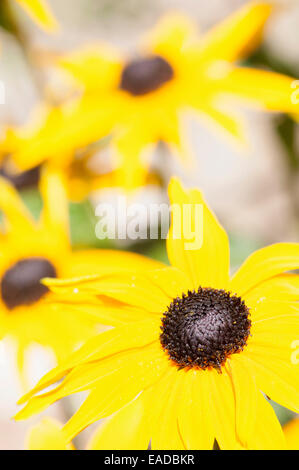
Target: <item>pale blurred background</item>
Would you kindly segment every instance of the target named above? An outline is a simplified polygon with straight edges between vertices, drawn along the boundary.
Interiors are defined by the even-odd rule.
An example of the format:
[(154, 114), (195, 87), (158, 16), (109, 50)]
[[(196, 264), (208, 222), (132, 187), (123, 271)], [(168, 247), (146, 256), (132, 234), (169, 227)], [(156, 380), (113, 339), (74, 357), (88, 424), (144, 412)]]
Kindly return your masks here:
[[(299, 211), (299, 131), (289, 118), (277, 115), (268, 115), (243, 109), (250, 125), (251, 148), (248, 155), (241, 155), (224, 140), (195, 123), (190, 122), (190, 133), (198, 162), (197, 172), (184, 176), (186, 182), (202, 188), (209, 202), (230, 234), (232, 245), (232, 259), (235, 267), (252, 251), (265, 244), (280, 241), (299, 241), (298, 215)], [(63, 51), (96, 40), (109, 41), (123, 49), (134, 51), (137, 38), (153, 25), (163, 12), (174, 9), (190, 14), (198, 25), (200, 31), (204, 31), (246, 2), (241, 0), (118, 0), (48, 0), (61, 26), (61, 32), (55, 36), (49, 36), (39, 30), (16, 5), (15, 10), (33, 51), (42, 59), (44, 53)], [(39, 81), (51, 79), (40, 71), (37, 76), (33, 76), (19, 45), (12, 35), (3, 29), (0, 32), (1, 53), (0, 58), (0, 78), (6, 85), (6, 104), (0, 106), (0, 124), (23, 122), (36, 102), (40, 99)], [(279, 1), (282, 9), (268, 22), (262, 47), (250, 60), (252, 64), (261, 64), (280, 71), (286, 71), (294, 76), (299, 76), (299, 1)], [(14, 423), (11, 417), (15, 412), (17, 399), (21, 393), (11, 357), (11, 346), (5, 344), (0, 347), (0, 449), (21, 449), (24, 445), (24, 435), (29, 423)], [(33, 349), (31, 355), (33, 382), (52, 364), (50, 356), (40, 348)], [(84, 232), (76, 233), (76, 223), (83, 224), (87, 217), (83, 207), (74, 209), (74, 238), (80, 246), (94, 244), (92, 237), (84, 239)], [(63, 420), (68, 411), (69, 403), (64, 408), (60, 405), (52, 407), (51, 413)], [(153, 256), (164, 257), (156, 246), (151, 254), (151, 246), (139, 250)], [(286, 420), (290, 415), (280, 410), (281, 420)], [(281, 137), (281, 133), (288, 134), (287, 145)], [(28, 200), (32, 199), (29, 193)]]

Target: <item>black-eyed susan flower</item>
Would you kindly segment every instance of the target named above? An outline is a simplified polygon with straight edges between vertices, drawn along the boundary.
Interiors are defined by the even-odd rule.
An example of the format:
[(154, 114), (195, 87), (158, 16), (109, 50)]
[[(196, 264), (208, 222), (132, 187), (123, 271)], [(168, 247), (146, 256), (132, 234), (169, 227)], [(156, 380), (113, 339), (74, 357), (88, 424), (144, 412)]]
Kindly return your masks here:
[[(46, 123), (44, 132), (49, 134), (49, 142), (59, 146), (63, 143), (73, 150), (79, 139), (89, 145), (91, 138), (101, 138), (109, 126), (112, 133), (111, 148), (114, 162), (118, 169), (119, 184), (131, 189), (142, 184), (150, 163), (149, 152), (153, 145), (164, 140), (185, 163), (190, 160), (190, 150), (182, 118), (183, 111), (192, 111), (242, 143), (246, 140), (240, 116), (235, 115), (229, 105), (229, 98), (270, 111), (295, 112), (296, 106), (291, 99), (293, 78), (267, 71), (235, 65), (259, 43), (265, 23), (272, 11), (269, 2), (250, 2), (240, 10), (202, 37), (198, 37), (194, 26), (190, 20), (178, 14), (167, 15), (141, 45), (135, 57), (124, 56), (104, 45), (86, 47), (61, 59), (59, 65), (76, 79), (82, 94), (80, 104), (74, 111), (75, 127), (62, 130), (62, 140), (57, 140), (57, 129), (62, 124), (54, 122), (54, 126)], [(51, 158), (60, 153), (44, 144), (38, 133), (22, 143), (15, 156), (21, 167), (36, 164), (36, 158)]]
[(37, 24), (43, 29), (48, 32), (52, 32), (56, 30), (58, 26), (57, 22), (51, 11), (51, 10), (46, 0), (15, 0), (28, 14), (33, 20)]
[[(9, 337), (16, 341), (18, 364), (23, 377), (25, 351), (29, 345), (36, 343), (51, 349), (58, 360), (65, 357), (87, 338), (98, 331), (97, 327), (101, 322), (98, 309), (88, 317), (79, 312), (67, 307), (59, 308), (51, 303), (52, 296), (47, 287), (41, 284), (40, 280), (46, 276), (55, 277), (76, 276), (89, 273), (111, 271), (115, 262), (121, 268), (126, 268), (132, 257), (124, 252), (113, 252), (102, 250), (84, 250), (72, 252), (69, 235), (68, 208), (63, 177), (55, 171), (48, 169), (42, 174), (40, 187), (44, 205), (39, 221), (35, 221), (24, 205), (20, 197), (12, 185), (0, 177), (0, 208), (4, 213), (0, 227), (0, 338)], [(136, 256), (134, 262), (141, 264), (142, 257)]]
[[(198, 190), (184, 190), (177, 179), (170, 183), (170, 199), (174, 209), (167, 245), (170, 266), (152, 270), (145, 261), (143, 272), (131, 271), (74, 280), (48, 280), (46, 284), (62, 295), (70, 296), (74, 288), (100, 302), (109, 300), (119, 303), (110, 320), (111, 326), (126, 318), (126, 324), (102, 333), (89, 341), (67, 360), (45, 376), (20, 402), (28, 404), (17, 414), (16, 419), (25, 419), (65, 396), (82, 391), (90, 391), (83, 404), (63, 428), (67, 441), (93, 422), (103, 418), (110, 417), (97, 436), (97, 447), (104, 449), (146, 449), (150, 441), (153, 449), (211, 449), (215, 438), (222, 449), (268, 449), (285, 447), (283, 432), (272, 408), (264, 394), (293, 411), (299, 410), (299, 386), (298, 364), (292, 358), (294, 341), (299, 339), (299, 276), (290, 272), (299, 268), (299, 244), (285, 243), (271, 245), (252, 254), (232, 277), (229, 276), (229, 244), (227, 235), (207, 206)], [(42, 389), (64, 378), (56, 388), (41, 394)], [(89, 308), (87, 302), (84, 308), (88, 314)]]

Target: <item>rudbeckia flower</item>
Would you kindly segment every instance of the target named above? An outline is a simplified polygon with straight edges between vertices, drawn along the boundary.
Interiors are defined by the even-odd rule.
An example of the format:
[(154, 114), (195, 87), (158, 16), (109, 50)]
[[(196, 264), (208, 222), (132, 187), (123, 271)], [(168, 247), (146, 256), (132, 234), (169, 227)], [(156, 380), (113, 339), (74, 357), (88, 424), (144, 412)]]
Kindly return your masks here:
[[(131, 255), (124, 252), (112, 252), (108, 250), (84, 250), (73, 252), (70, 244), (67, 200), (62, 176), (54, 171), (48, 169), (42, 174), (40, 187), (44, 205), (39, 221), (34, 220), (12, 185), (0, 177), (0, 208), (4, 213), (0, 227), (0, 337), (10, 337), (16, 342), (18, 363), (22, 378), (26, 378), (24, 371), (24, 361), (26, 349), (32, 344), (36, 343), (51, 349), (58, 360), (64, 358), (87, 338), (99, 331), (98, 326), (101, 320), (96, 311), (88, 316), (66, 306), (61, 308), (51, 304), (52, 295), (47, 287), (40, 283), (41, 278), (49, 276), (53, 277), (79, 276), (85, 273), (110, 271), (115, 263), (121, 268), (127, 268), (128, 263), (133, 261)], [(136, 255), (135, 262), (141, 266), (142, 257)]]
[[(44, 124), (44, 131), (58, 146), (62, 143), (56, 139), (56, 134), (63, 133), (64, 144), (73, 150), (79, 139), (89, 145), (91, 136), (101, 138), (110, 124), (112, 134), (111, 149), (118, 172), (119, 185), (131, 189), (142, 185), (150, 163), (149, 153), (153, 145), (160, 141), (166, 142), (187, 166), (192, 159), (183, 119), (183, 111), (191, 111), (223, 131), (237, 142), (244, 144), (246, 139), (243, 125), (239, 116), (233, 113), (229, 103), (229, 98), (268, 111), (293, 112), (299, 108), (290, 100), (293, 79), (276, 73), (235, 65), (259, 43), (265, 23), (272, 11), (269, 2), (251, 2), (202, 37), (198, 37), (195, 27), (190, 20), (178, 14), (168, 14), (142, 43), (135, 57), (124, 56), (105, 45), (95, 45), (73, 52), (59, 61), (60, 67), (71, 75), (77, 82), (82, 93), (81, 103), (74, 112), (76, 127), (59, 131), (60, 123)], [(43, 142), (38, 134), (22, 143), (15, 156), (22, 169), (31, 164), (36, 166), (36, 158), (52, 158), (55, 154), (50, 146), (39, 144)], [(37, 152), (37, 147), (42, 147), (41, 152)]]
[(50, 8), (46, 0), (15, 0), (28, 14), (33, 20), (37, 24), (43, 29), (48, 32), (52, 32), (56, 30), (58, 26), (55, 18), (52, 13)]
[[(119, 303), (109, 323), (116, 326), (90, 340), (67, 360), (44, 376), (34, 389), (21, 399), (20, 403), (28, 402), (15, 419), (26, 419), (65, 396), (82, 391), (89, 391), (87, 398), (63, 428), (67, 441), (93, 422), (109, 417), (97, 438), (98, 449), (146, 449), (150, 441), (153, 449), (212, 449), (215, 438), (221, 449), (264, 449), (283, 448), (285, 444), (282, 429), (270, 404), (264, 395), (294, 411), (299, 411), (299, 380), (298, 367), (292, 359), (294, 341), (298, 341), (299, 329), (298, 303), (299, 295), (299, 276), (290, 272), (299, 268), (299, 244), (285, 243), (271, 245), (252, 254), (232, 277), (229, 276), (229, 243), (227, 235), (207, 206), (199, 190), (185, 190), (175, 178), (169, 188), (170, 200), (174, 209), (167, 244), (170, 266), (152, 270), (145, 262), (141, 273), (133, 269), (125, 273), (65, 280), (47, 280), (46, 285), (62, 295), (70, 296), (74, 289), (99, 301), (111, 300)], [(39, 393), (45, 388), (61, 380), (60, 384), (46, 393)], [(126, 317), (126, 324), (118, 325)]]

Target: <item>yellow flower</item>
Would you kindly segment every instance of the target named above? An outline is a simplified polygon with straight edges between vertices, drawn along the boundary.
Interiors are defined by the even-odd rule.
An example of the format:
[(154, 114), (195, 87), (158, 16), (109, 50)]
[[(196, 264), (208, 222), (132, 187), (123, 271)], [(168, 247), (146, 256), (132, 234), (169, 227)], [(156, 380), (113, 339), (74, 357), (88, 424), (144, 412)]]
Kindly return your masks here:
[[(78, 50), (60, 60), (60, 66), (75, 78), (82, 92), (82, 98), (72, 117), (76, 123), (74, 129), (60, 128), (60, 123), (53, 126), (44, 123), (45, 133), (49, 134), (50, 147), (64, 145), (73, 150), (78, 143), (87, 145), (94, 139), (102, 137), (109, 127), (112, 132), (111, 149), (118, 172), (119, 185), (131, 189), (142, 184), (150, 164), (149, 153), (153, 145), (162, 140), (166, 142), (185, 163), (190, 162), (190, 151), (182, 118), (183, 111), (189, 110), (201, 117), (242, 144), (246, 141), (242, 121), (230, 108), (228, 100), (233, 98), (268, 111), (294, 112), (298, 108), (291, 100), (293, 78), (267, 71), (237, 66), (236, 62), (241, 59), (259, 43), (265, 23), (272, 11), (269, 2), (249, 2), (246, 6), (199, 39), (190, 20), (178, 14), (167, 14), (142, 44), (136, 57), (124, 57), (105, 45), (95, 45)], [(51, 152), (37, 134), (24, 142), (16, 153), (16, 158), (22, 168), (36, 164), (36, 158), (48, 158), (61, 152)], [(64, 143), (55, 138), (57, 133), (64, 139)]]
[[(129, 262), (141, 266), (143, 258), (139, 256), (134, 257), (124, 252), (112, 252), (108, 250), (83, 250), (72, 253), (69, 236), (68, 208), (62, 175), (48, 169), (42, 173), (40, 187), (44, 205), (39, 221), (33, 220), (16, 191), (6, 180), (0, 177), (0, 209), (4, 211), (4, 222), (0, 227), (0, 338), (8, 336), (15, 340), (18, 352), (18, 365), (24, 378), (24, 355), (27, 347), (33, 343), (37, 343), (52, 349), (59, 361), (71, 352), (88, 337), (99, 331), (97, 327), (101, 319), (98, 308), (86, 316), (78, 310), (50, 303), (54, 296), (39, 282), (44, 276), (58, 277), (75, 276), (98, 272), (108, 272), (115, 268), (126, 269)], [(83, 300), (78, 295), (78, 302)]]
[[(293, 411), (299, 411), (299, 380), (298, 367), (292, 359), (292, 345), (299, 335), (298, 319), (299, 276), (288, 272), (299, 268), (299, 244), (285, 243), (271, 245), (252, 254), (232, 277), (229, 276), (229, 244), (227, 235), (207, 206), (198, 190), (185, 190), (175, 178), (169, 187), (170, 201), (174, 208), (167, 244), (170, 266), (154, 270), (144, 262), (143, 271), (137, 272), (134, 268), (122, 273), (71, 280), (49, 280), (45, 283), (59, 295), (66, 295), (71, 305), (73, 288), (99, 302), (118, 302), (118, 306), (110, 317), (110, 324), (115, 327), (86, 342), (84, 346), (40, 381), (35, 388), (21, 399), (20, 403), (28, 402), (15, 419), (25, 419), (42, 410), (62, 397), (85, 390), (90, 393), (79, 409), (63, 428), (68, 441), (88, 425), (100, 419), (112, 416), (103, 427), (97, 441), (101, 449), (146, 449), (151, 439), (152, 449), (211, 449), (216, 437), (221, 449), (268, 449), (284, 447), (283, 432), (272, 408), (262, 393)], [(64, 378), (56, 388), (44, 394), (38, 392)], [(88, 315), (89, 305), (82, 305)]]
[(52, 32), (57, 30), (58, 25), (56, 20), (52, 13), (50, 8), (46, 0), (16, 0), (19, 5), (23, 8), (34, 21), (37, 24), (43, 29), (48, 32)]

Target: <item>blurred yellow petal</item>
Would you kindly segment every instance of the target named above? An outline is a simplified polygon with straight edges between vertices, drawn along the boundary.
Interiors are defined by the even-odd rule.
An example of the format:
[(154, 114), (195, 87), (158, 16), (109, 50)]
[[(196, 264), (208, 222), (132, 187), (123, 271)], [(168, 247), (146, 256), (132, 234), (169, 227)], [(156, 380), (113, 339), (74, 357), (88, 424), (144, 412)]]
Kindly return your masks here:
[(28, 432), (26, 438), (26, 443), (25, 447), (29, 450), (72, 450), (74, 449), (72, 445), (67, 443), (62, 431), (62, 427), (61, 423), (56, 420), (52, 418), (45, 417), (37, 424), (31, 427)]
[(191, 39), (195, 34), (195, 27), (192, 21), (188, 17), (176, 12), (171, 12), (162, 17), (152, 32), (147, 35), (145, 42), (149, 48), (157, 54), (159, 54), (167, 59), (176, 63), (179, 55), (183, 52), (183, 48)]
[(222, 22), (214, 27), (204, 36), (202, 46), (202, 60), (222, 60), (233, 61), (238, 60), (251, 52), (260, 42), (264, 26), (271, 12), (272, 8), (270, 2), (260, 2), (252, 1), (247, 4)]
[(169, 259), (172, 265), (185, 272), (192, 282), (191, 287), (196, 289), (200, 286), (219, 288), (224, 288), (228, 282), (229, 264), (229, 247), (228, 238), (225, 232), (207, 206), (201, 194), (198, 190), (185, 190), (177, 179), (173, 179), (170, 184), (169, 189), (169, 195), (171, 204), (173, 208), (172, 222), (167, 241), (167, 247)]
[(294, 270), (299, 268), (299, 244), (293, 243), (278, 243), (258, 250), (247, 258), (247, 259), (233, 277), (230, 284), (230, 290), (237, 293), (242, 296), (249, 291), (254, 288), (260, 283), (274, 276), (284, 273), (284, 272)]
[(18, 403), (21, 404), (25, 402), (36, 393), (47, 387), (47, 386), (60, 380), (71, 370), (82, 365), (86, 362), (93, 362), (113, 356), (118, 352), (132, 349), (142, 347), (158, 339), (159, 331), (159, 319), (153, 319), (153, 320), (137, 322), (133, 325), (129, 324), (119, 328), (106, 331), (89, 339), (79, 350), (75, 352), (44, 376), (32, 390), (21, 398)]
[(24, 9), (35, 22), (43, 29), (48, 32), (55, 32), (58, 28), (58, 24), (50, 9), (46, 0), (16, 0)]
[(89, 450), (147, 450), (151, 437), (150, 430), (146, 424), (146, 414), (148, 410), (146, 408), (146, 403), (143, 394), (135, 400), (124, 407), (110, 418), (108, 418), (104, 424), (102, 424), (93, 436), (88, 446)]
[(235, 398), (232, 382), (228, 374), (224, 369), (220, 375), (215, 369), (205, 372), (207, 381), (208, 380), (211, 399), (211, 405), (208, 411), (210, 414), (215, 430), (215, 436), (219, 445), (222, 450), (233, 450), (241, 448), (241, 444), (238, 444), (235, 426), (236, 419)]
[[(174, 368), (171, 374), (167, 378), (167, 386), (169, 391), (167, 400), (164, 400), (164, 405), (160, 415), (156, 416), (156, 423), (154, 426), (151, 443), (152, 450), (185, 450), (185, 446), (179, 431), (179, 426), (177, 418), (177, 408), (182, 398), (182, 385), (185, 373), (185, 371), (179, 371)], [(160, 396), (158, 389), (157, 391), (157, 396)], [(164, 385), (161, 382), (160, 387)]]
[(284, 425), (283, 430), (285, 436), (286, 442), (286, 446), (287, 450), (299, 450), (299, 418), (294, 418), (286, 424)]

